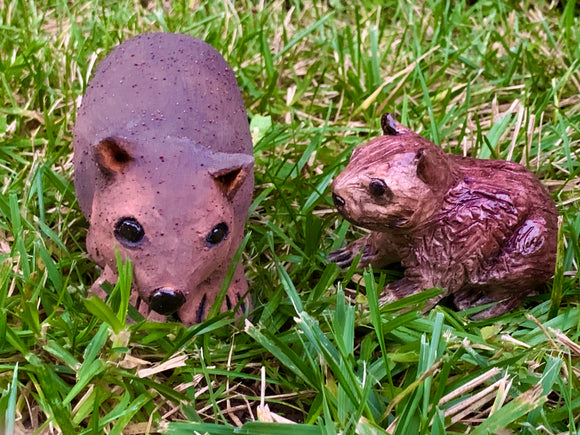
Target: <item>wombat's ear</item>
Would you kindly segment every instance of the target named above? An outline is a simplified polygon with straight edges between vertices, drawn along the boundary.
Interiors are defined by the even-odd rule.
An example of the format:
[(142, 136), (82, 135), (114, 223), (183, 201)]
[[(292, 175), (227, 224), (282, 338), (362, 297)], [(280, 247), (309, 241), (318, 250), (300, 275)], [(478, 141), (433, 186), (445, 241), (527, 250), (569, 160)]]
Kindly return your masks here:
[(100, 169), (105, 175), (110, 176), (123, 171), (129, 163), (130, 164), (134, 160), (128, 149), (127, 143), (122, 139), (114, 137), (109, 137), (100, 141), (94, 148), (94, 154), (95, 160)]
[(428, 148), (421, 148), (416, 152), (415, 161), (417, 165), (417, 174), (418, 178), (433, 189), (446, 188), (449, 180), (449, 170), (446, 160), (435, 151)]
[[(239, 189), (252, 170), (254, 160), (251, 156), (244, 154), (225, 154), (224, 152), (220, 163), (215, 164), (209, 173), (214, 179), (228, 200), (232, 200)], [(222, 153), (215, 153), (221, 155)]]

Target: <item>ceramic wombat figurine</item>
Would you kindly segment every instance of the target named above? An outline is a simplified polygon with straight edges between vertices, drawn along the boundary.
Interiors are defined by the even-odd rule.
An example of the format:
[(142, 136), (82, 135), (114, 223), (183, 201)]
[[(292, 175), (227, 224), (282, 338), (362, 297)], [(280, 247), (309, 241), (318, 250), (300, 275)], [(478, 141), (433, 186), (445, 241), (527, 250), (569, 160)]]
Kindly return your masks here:
[[(244, 103), (232, 69), (218, 52), (205, 42), (180, 34), (155, 33), (138, 36), (121, 44), (101, 62), (85, 94), (78, 112), (74, 132), (75, 189), (80, 207), (90, 223), (86, 246), (92, 258), (105, 269), (104, 279), (115, 282), (115, 247), (134, 264), (134, 289), (132, 301), (144, 315), (154, 318), (175, 313), (184, 324), (192, 324), (203, 320), (222, 284), (227, 270), (243, 236), (244, 225), (253, 190), (253, 169), (252, 142)], [(242, 267), (238, 265), (223, 306), (234, 307), (246, 294), (247, 284)], [(92, 288), (103, 293), (97, 284)]]
[(373, 230), (370, 234), (329, 255), (329, 259), (346, 268), (362, 252), (359, 265), (378, 267), (400, 261), (405, 270), (403, 278), (386, 286), (380, 301), (385, 303), (437, 286), (445, 289), (445, 293), (430, 303), (434, 304), (445, 295), (453, 295), (455, 305), (461, 310), (493, 302), (499, 303), (478, 313), (475, 318), (484, 319), (504, 313), (518, 306), (523, 297), (532, 293), (553, 275), (556, 254), (557, 234), (557, 211), (550, 196), (536, 178), (521, 165), (507, 161), (478, 159), (447, 154), (434, 144), (397, 122), (392, 115), (387, 114), (382, 117), (383, 135), (355, 149), (348, 166), (332, 183), (333, 200), (339, 212), (352, 223)]

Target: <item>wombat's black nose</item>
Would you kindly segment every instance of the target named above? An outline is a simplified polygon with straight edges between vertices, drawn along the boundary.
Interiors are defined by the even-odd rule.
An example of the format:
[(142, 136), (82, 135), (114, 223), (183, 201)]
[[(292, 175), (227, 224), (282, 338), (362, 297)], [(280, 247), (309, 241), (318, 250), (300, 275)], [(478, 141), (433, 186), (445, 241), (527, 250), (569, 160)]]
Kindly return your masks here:
[(334, 193), (332, 195), (333, 202), (336, 208), (340, 209), (340, 208), (344, 207), (345, 203), (344, 199), (340, 196)]
[(160, 314), (165, 315), (169, 315), (175, 313), (185, 302), (185, 297), (181, 291), (168, 288), (161, 288), (156, 290), (155, 290), (150, 299), (149, 304), (150, 308)]

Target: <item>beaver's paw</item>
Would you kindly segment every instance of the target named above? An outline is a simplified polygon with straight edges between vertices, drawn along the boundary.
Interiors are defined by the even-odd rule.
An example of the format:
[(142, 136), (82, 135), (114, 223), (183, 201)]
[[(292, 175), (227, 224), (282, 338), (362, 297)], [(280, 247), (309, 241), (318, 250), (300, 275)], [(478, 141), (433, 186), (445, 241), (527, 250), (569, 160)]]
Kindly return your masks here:
[(376, 256), (376, 252), (367, 244), (360, 243), (356, 241), (343, 248), (330, 252), (327, 257), (328, 260), (337, 264), (340, 268), (345, 269), (349, 268), (352, 264), (356, 257), (360, 254), (360, 256), (357, 267), (362, 268), (370, 264)]
[(347, 269), (351, 265), (353, 261), (356, 256), (348, 247), (346, 247), (330, 252), (327, 257), (328, 261), (336, 263), (339, 267), (343, 269)]
[(382, 305), (419, 293), (425, 289), (418, 283), (405, 278), (399, 280), (389, 284), (384, 288), (382, 292), (380, 297), (379, 302)]
[(478, 321), (482, 320), (486, 320), (490, 318), (499, 316), (513, 310), (519, 306), (521, 302), (522, 297), (519, 295), (515, 297), (509, 298), (499, 301), (495, 304), (483, 310), (469, 316), (471, 320)]
[(388, 304), (396, 301), (399, 299), (396, 294), (387, 287), (383, 291), (379, 299), (379, 304), (380, 306)]

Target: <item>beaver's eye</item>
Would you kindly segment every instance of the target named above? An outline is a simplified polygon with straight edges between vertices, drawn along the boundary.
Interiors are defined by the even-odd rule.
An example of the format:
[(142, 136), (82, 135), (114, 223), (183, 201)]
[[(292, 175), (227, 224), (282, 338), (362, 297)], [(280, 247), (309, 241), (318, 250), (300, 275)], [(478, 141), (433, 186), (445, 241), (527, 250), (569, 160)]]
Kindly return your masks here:
[(206, 243), (208, 247), (214, 246), (226, 239), (229, 232), (228, 226), (225, 222), (221, 222), (214, 227), (208, 234), (206, 237)]
[(371, 179), (371, 181), (369, 185), (369, 190), (372, 196), (377, 197), (381, 197), (388, 193), (390, 194), (390, 189), (389, 189), (384, 181), (380, 179)]
[(142, 241), (145, 235), (145, 233), (140, 223), (134, 217), (123, 217), (119, 219), (115, 225), (114, 234), (117, 239), (125, 246), (131, 248), (138, 246)]

